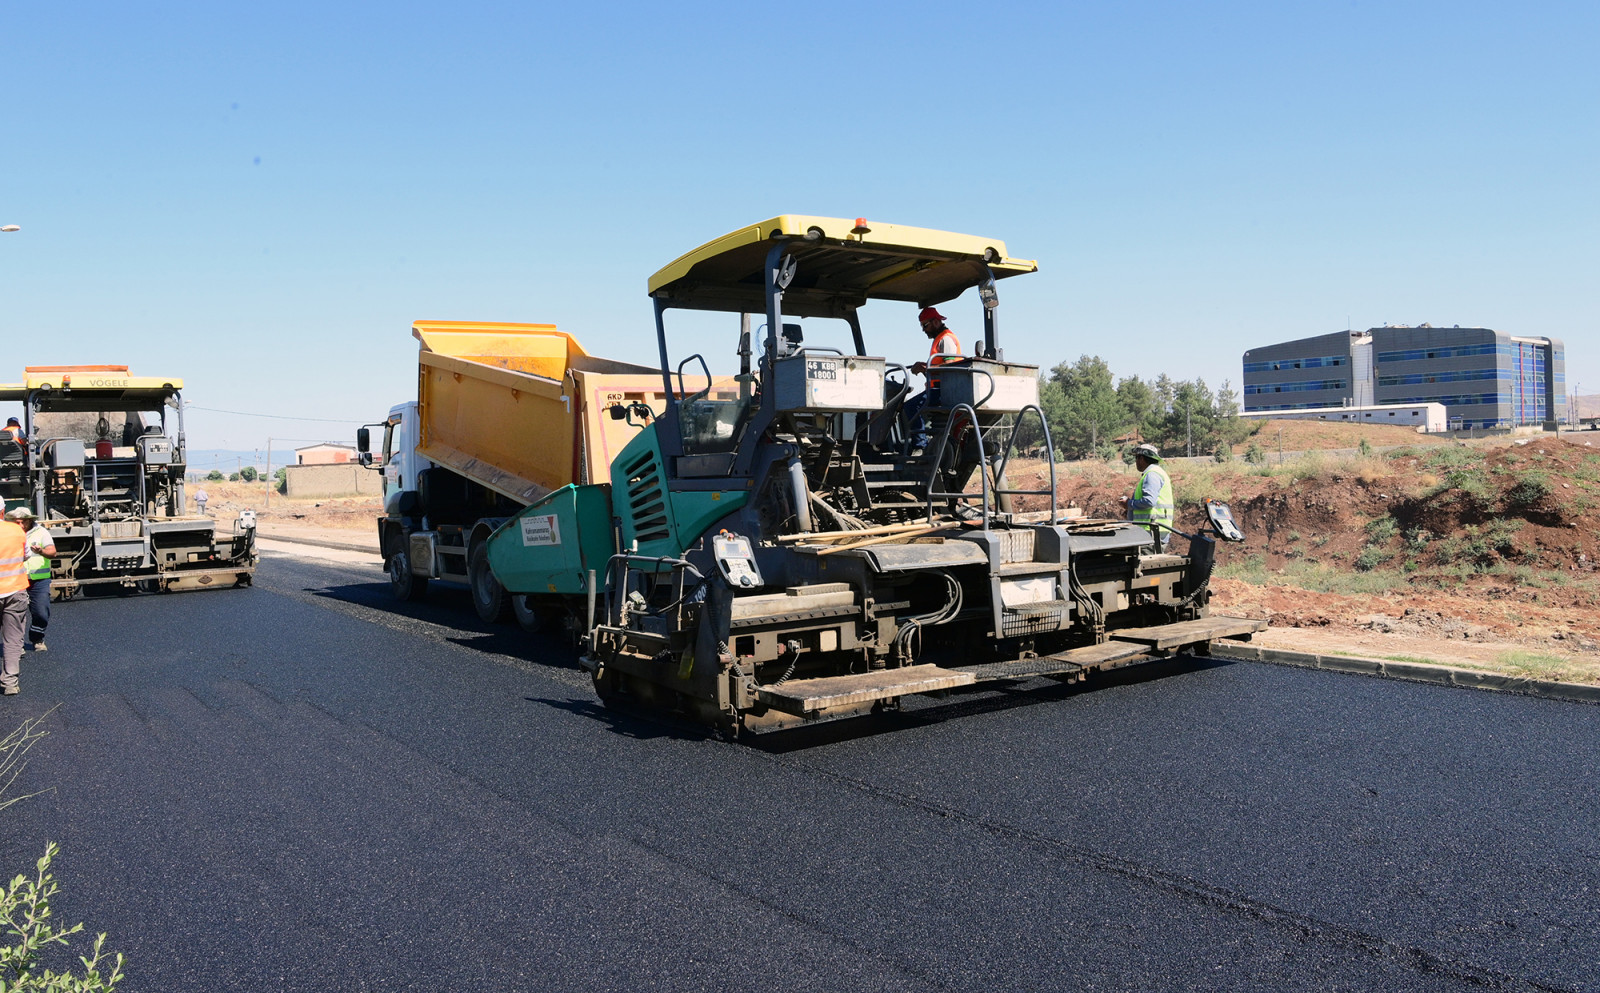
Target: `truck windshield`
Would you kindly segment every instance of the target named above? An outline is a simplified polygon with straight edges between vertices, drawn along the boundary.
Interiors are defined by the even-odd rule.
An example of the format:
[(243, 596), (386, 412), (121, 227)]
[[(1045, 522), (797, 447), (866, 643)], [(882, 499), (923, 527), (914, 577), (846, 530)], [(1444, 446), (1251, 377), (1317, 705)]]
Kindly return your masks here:
[(102, 411), (38, 412), (33, 416), (32, 441), (42, 441), (53, 439), (77, 439), (90, 446), (102, 441), (109, 441), (115, 447), (135, 446), (137, 438), (152, 429), (161, 430), (160, 413), (131, 410), (107, 410)]

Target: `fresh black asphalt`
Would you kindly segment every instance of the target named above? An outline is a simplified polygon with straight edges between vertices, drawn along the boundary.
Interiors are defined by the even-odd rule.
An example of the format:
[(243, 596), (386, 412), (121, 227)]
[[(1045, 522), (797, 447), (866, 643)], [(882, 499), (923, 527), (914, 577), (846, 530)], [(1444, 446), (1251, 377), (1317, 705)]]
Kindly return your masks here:
[(478, 623), (460, 590), (415, 606), (392, 602), (378, 570), (268, 556), (255, 589), (76, 601), (56, 607), (48, 654), (25, 656), (21, 695), (1, 701), (5, 729), (39, 714), (48, 729), (12, 794), (47, 791), (0, 812), (5, 875), (29, 868), (48, 839), (60, 842), (58, 917), (110, 933), (109, 946), (129, 953), (127, 991), (309, 990), (1600, 990), (1600, 707), (1247, 663), (1184, 660), (1082, 692), (1049, 683), (928, 702), (891, 718), (739, 744), (716, 740), (679, 723), (601, 709), (560, 641)]

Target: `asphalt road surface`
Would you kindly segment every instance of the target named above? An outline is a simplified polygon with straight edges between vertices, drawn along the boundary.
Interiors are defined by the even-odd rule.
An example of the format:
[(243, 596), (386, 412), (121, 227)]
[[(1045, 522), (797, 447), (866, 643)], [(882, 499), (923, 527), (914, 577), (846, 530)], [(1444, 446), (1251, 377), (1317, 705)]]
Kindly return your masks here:
[(57, 606), (47, 654), (25, 656), (21, 696), (3, 699), (5, 727), (41, 714), (48, 729), (12, 794), (51, 789), (0, 812), (4, 875), (28, 869), (50, 838), (60, 843), (58, 919), (85, 922), (130, 956), (125, 991), (314, 990), (1600, 990), (1600, 707), (1253, 664), (1185, 661), (1084, 692), (1052, 684), (934, 701), (893, 718), (732, 745), (672, 722), (602, 710), (559, 643), (479, 624), (459, 590), (414, 607), (393, 603), (376, 567), (267, 557), (252, 590), (87, 600)]

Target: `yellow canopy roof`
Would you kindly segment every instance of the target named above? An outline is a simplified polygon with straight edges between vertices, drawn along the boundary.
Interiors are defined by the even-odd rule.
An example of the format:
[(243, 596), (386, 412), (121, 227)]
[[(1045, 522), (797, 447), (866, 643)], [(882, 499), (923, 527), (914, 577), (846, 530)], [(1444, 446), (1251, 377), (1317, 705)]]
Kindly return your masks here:
[(685, 308), (759, 313), (765, 309), (763, 266), (773, 240), (788, 240), (797, 263), (796, 277), (784, 293), (783, 312), (796, 316), (838, 316), (875, 298), (931, 305), (950, 300), (984, 280), (984, 265), (997, 279), (1038, 270), (1035, 261), (1008, 258), (1003, 240), (872, 221), (785, 214), (729, 233), (678, 258), (649, 278), (648, 293)]
[(146, 400), (163, 399), (182, 389), (182, 378), (134, 376), (128, 374), (125, 367), (86, 367), (46, 367), (26, 369), (23, 383), (0, 384), (0, 401), (23, 401), (36, 391), (50, 390), (56, 400), (70, 396), (88, 400)]

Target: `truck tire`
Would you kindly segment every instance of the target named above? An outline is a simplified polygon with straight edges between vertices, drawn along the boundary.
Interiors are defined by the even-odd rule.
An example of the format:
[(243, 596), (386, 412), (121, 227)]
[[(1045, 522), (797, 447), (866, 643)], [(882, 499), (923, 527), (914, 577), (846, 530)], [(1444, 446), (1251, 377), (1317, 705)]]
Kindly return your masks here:
[(392, 593), (398, 599), (405, 601), (416, 601), (425, 597), (428, 584), (428, 578), (412, 575), (408, 552), (402, 548), (390, 556), (387, 565), (388, 575)]
[(488, 567), (486, 545), (480, 542), (471, 549), (468, 556), (468, 578), (474, 607), (479, 617), (486, 622), (495, 623), (506, 619), (511, 609), (510, 597)]

